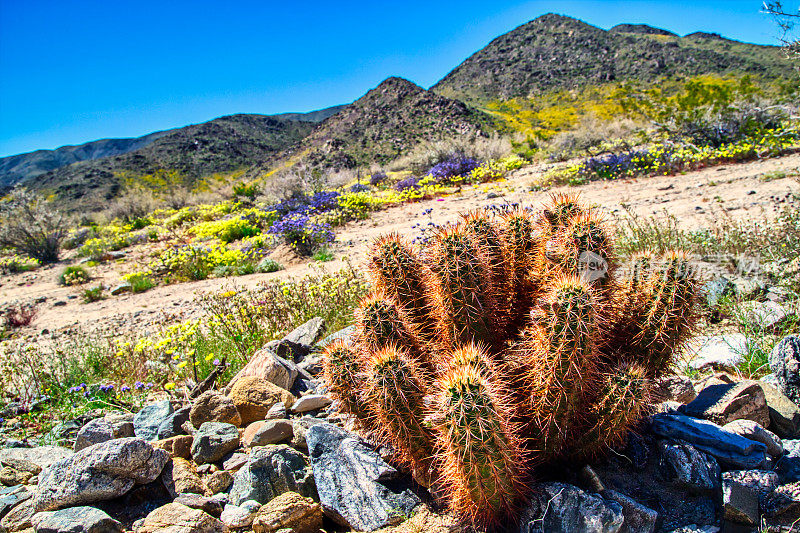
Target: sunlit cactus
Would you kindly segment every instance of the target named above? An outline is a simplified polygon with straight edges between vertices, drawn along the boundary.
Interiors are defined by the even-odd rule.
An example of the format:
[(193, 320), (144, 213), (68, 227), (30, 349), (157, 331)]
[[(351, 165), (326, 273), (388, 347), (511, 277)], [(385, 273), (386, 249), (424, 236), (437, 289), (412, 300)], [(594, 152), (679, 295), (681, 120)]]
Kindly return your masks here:
[(680, 251), (636, 254), (627, 264), (615, 255), (611, 228), (602, 220), (597, 209), (583, 205), (574, 195), (554, 195), (544, 210), (510, 209), (495, 215), (479, 211), (466, 214), (456, 224), (442, 228), (428, 242), (424, 250), (417, 250), (395, 234), (377, 240), (370, 253), (369, 267), (376, 291), (364, 300), (356, 314), (356, 347), (345, 350), (339, 343), (326, 350), (325, 380), (344, 411), (366, 421), (361, 424), (373, 440), (393, 445), (401, 465), (409, 465), (416, 479), (467, 522), (491, 528), (512, 523), (529, 492), (528, 481), (558, 470), (557, 465), (594, 458), (620, 444), (649, 411), (651, 381), (669, 371), (674, 355), (693, 327), (697, 282), (688, 257)]

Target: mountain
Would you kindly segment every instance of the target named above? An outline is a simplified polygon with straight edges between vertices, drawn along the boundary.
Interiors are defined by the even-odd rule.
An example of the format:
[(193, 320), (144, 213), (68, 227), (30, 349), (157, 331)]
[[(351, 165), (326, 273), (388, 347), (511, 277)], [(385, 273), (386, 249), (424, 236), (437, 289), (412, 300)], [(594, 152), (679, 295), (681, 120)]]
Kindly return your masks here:
[[(180, 128), (147, 134), (136, 138), (115, 138), (98, 140), (75, 146), (66, 146), (51, 150), (41, 150), (0, 158), (0, 190), (7, 188), (53, 170), (83, 161), (91, 161), (102, 158), (121, 155), (141, 149), (160, 138), (178, 132)], [(285, 121), (317, 123), (344, 109), (347, 105), (341, 105), (304, 113), (283, 113), (271, 117)]]
[(268, 159), (296, 144), (314, 128), (314, 123), (282, 119), (269, 116), (241, 114), (223, 117), (204, 123), (173, 130), (142, 148), (125, 154), (75, 163), (46, 173), (29, 180), (26, 185), (33, 189), (53, 194), (66, 205), (88, 209), (101, 208), (121, 190), (127, 179), (136, 180), (159, 171), (176, 171), (185, 184), (191, 185), (201, 178), (248, 168), (254, 164)]
[(431, 88), (441, 95), (477, 104), (492, 100), (503, 100), (520, 97), (530, 98), (552, 89), (570, 89), (612, 81), (650, 81), (667, 76), (694, 76), (702, 74), (750, 73), (769, 79), (796, 76), (794, 65), (782, 55), (779, 48), (738, 42), (715, 35), (697, 33), (681, 38), (664, 31), (641, 25), (621, 25), (607, 31), (566, 16), (547, 13), (493, 40), (485, 47), (468, 58)]
[(304, 153), (306, 162), (312, 166), (321, 167), (349, 168), (377, 163), (386, 163), (411, 150), (424, 142), (464, 134), (472, 135), (491, 129), (491, 119), (486, 115), (468, 106), (462, 102), (444, 97), (400, 77), (390, 77), (343, 110), (320, 123), (309, 136), (301, 142), (299, 150)]

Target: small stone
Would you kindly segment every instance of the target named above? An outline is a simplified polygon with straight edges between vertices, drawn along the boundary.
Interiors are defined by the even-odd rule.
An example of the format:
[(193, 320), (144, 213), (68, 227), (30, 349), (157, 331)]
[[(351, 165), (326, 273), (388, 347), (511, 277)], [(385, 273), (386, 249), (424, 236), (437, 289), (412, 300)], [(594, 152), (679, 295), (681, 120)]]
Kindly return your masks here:
[(783, 454), (783, 446), (780, 438), (754, 421), (740, 419), (742, 420), (735, 420), (724, 425), (722, 429), (752, 440), (765, 444), (768, 453), (776, 458)]
[(549, 532), (616, 533), (621, 531), (625, 519), (621, 505), (615, 501), (608, 501), (598, 495), (586, 493), (577, 487), (564, 483), (544, 483), (536, 486), (534, 499), (522, 514), (520, 533)]
[(768, 495), (779, 485), (779, 477), (776, 472), (763, 470), (741, 470), (739, 471), (731, 471), (723, 473), (723, 481), (727, 480), (736, 482), (752, 489), (758, 494), (759, 500), (763, 502)]
[(269, 409), (265, 418), (267, 420), (282, 419), (286, 419), (288, 416), (288, 411), (286, 406), (282, 402), (276, 403)]
[(332, 400), (325, 395), (309, 394), (298, 399), (291, 407), (292, 412), (299, 413), (303, 413), (323, 408), (332, 403)]
[(308, 429), (316, 425), (324, 422), (324, 421), (313, 417), (305, 416), (301, 418), (292, 420), (293, 430), (293, 437), (291, 443), (293, 447), (304, 451), (308, 449), (307, 447), (306, 436)]
[(224, 470), (234, 472), (238, 470), (247, 463), (249, 459), (249, 455), (245, 453), (238, 452), (233, 454), (225, 459), (222, 466)]
[(237, 381), (231, 389), (229, 396), (233, 401), (242, 419), (242, 425), (248, 425), (255, 421), (264, 420), (269, 410), (276, 402), (280, 401), (287, 407), (291, 406), (295, 400), (294, 396), (286, 390), (279, 387), (263, 379), (251, 376), (245, 376)]
[(213, 463), (221, 460), (225, 455), (239, 447), (239, 432), (235, 425), (218, 422), (204, 422), (194, 436), (191, 451), (194, 461), (199, 464), (206, 463)]
[(796, 404), (800, 406), (800, 336), (796, 335), (790, 335), (783, 338), (779, 343), (775, 345), (769, 356), (769, 364), (779, 383), (781, 391)]
[(306, 498), (294, 492), (287, 492), (280, 495), (260, 508), (253, 521), (252, 526), (254, 533), (275, 533), (286, 528), (294, 533), (317, 533), (322, 527), (322, 520), (323, 516), (321, 506), (310, 498)]
[(215, 391), (206, 391), (197, 398), (191, 408), (189, 419), (194, 426), (199, 428), (206, 421), (221, 422), (230, 424), (237, 426), (241, 426), (241, 418), (234, 402), (229, 398)]
[(723, 480), (723, 500), (724, 516), (726, 520), (747, 525), (752, 526), (758, 523), (759, 515), (759, 504), (758, 495), (756, 491), (737, 482), (732, 480)]
[(162, 474), (162, 478), (165, 486), (173, 498), (178, 494), (186, 493), (205, 494), (207, 489), (198, 474), (196, 468), (190, 461), (180, 458), (173, 458), (166, 466)]
[(779, 303), (770, 301), (764, 302), (750, 302), (744, 306), (744, 312), (747, 319), (754, 327), (760, 330), (767, 331), (773, 330), (777, 328), (792, 315), (791, 311), (785, 306)]
[(206, 478), (205, 483), (207, 487), (212, 494), (216, 494), (224, 492), (231, 487), (234, 478), (230, 472), (223, 470), (211, 474)]
[(796, 482), (800, 481), (800, 439), (783, 439), (782, 441), (784, 448), (785, 454), (780, 458), (775, 466), (775, 470), (781, 478), (782, 482)]
[(685, 376), (676, 376), (669, 376), (659, 379), (653, 391), (653, 397), (661, 401), (673, 400), (683, 404), (691, 402), (697, 395), (691, 381)]
[(800, 407), (779, 390), (775, 385), (759, 381), (759, 383), (764, 393), (769, 412), (770, 420), (769, 429), (782, 438), (795, 438), (800, 435)]
[(764, 393), (761, 386), (758, 382), (748, 380), (730, 384), (711, 385), (704, 388), (693, 401), (681, 408), (683, 413), (693, 417), (705, 419), (723, 425), (734, 420), (746, 419), (754, 421), (764, 427), (769, 425), (769, 412)]
[(134, 427), (132, 422), (128, 420), (114, 421), (106, 417), (92, 420), (82, 427), (77, 434), (73, 450), (77, 452), (89, 446), (117, 438), (135, 437)]
[(687, 343), (687, 351), (695, 355), (689, 363), (690, 367), (696, 369), (711, 367), (731, 368), (740, 363), (748, 352), (747, 345), (749, 341), (743, 334), (730, 334), (718, 336), (696, 336)]
[(324, 319), (320, 317), (315, 317), (295, 329), (283, 338), (285, 340), (299, 344), (314, 345), (317, 340), (324, 334), (326, 327)]
[(194, 509), (198, 509), (203, 511), (214, 517), (219, 518), (223, 510), (223, 504), (218, 501), (218, 500), (200, 495), (196, 493), (188, 493), (184, 494), (178, 494), (173, 503), (181, 504)]
[(164, 400), (149, 405), (140, 410), (134, 417), (133, 423), (136, 436), (147, 441), (157, 440), (159, 427), (173, 412), (173, 407), (169, 400)]
[(764, 515), (770, 518), (781, 522), (786, 525), (796, 524), (798, 519), (800, 519), (800, 482), (795, 482), (784, 485), (778, 486), (765, 500), (763, 507)]
[(146, 518), (136, 533), (227, 533), (227, 529), (224, 523), (201, 510), (192, 508), (178, 503), (171, 503), (153, 510)]
[(654, 533), (658, 516), (657, 512), (637, 502), (633, 499), (621, 493), (611, 490), (606, 490), (603, 494), (604, 499), (618, 503), (621, 507), (624, 518), (624, 522), (621, 531), (626, 531), (630, 533)]
[(347, 344), (351, 344), (356, 333), (356, 325), (351, 325), (336, 332), (326, 337), (321, 341), (318, 344), (319, 347), (323, 348), (337, 340), (341, 340)]
[(173, 457), (178, 457), (186, 459), (192, 459), (191, 449), (193, 437), (189, 435), (180, 435), (166, 439), (154, 441), (153, 446), (166, 451)]
[(93, 507), (81, 506), (68, 508), (60, 510), (36, 513), (31, 517), (31, 522), (37, 533), (122, 533), (123, 529), (121, 524), (102, 511)]
[(35, 513), (34, 500), (30, 498), (12, 508), (0, 521), (0, 530), (11, 533), (21, 531), (32, 527), (31, 519)]
[(110, 289), (110, 295), (117, 295), (122, 294), (126, 292), (131, 292), (132, 288), (131, 284), (127, 283), (122, 283), (117, 285)]
[(284, 419), (274, 420), (255, 422), (246, 429), (243, 437), (245, 445), (249, 447), (260, 446), (279, 443), (291, 440), (293, 435), (293, 426), (291, 421)]
[(183, 426), (189, 419), (190, 407), (184, 407), (175, 411), (170, 415), (159, 425), (157, 433), (157, 439), (165, 439), (184, 434)]
[(286, 445), (269, 445), (253, 449), (248, 462), (234, 475), (234, 482), (230, 492), (230, 504), (239, 505), (246, 500), (254, 500), (264, 504), (284, 492), (293, 491), (305, 496), (312, 496), (314, 492), (314, 475), (307, 457)]
[(253, 500), (248, 500), (238, 505), (226, 504), (220, 518), (230, 529), (242, 529), (248, 527), (252, 524), (257, 512), (261, 508), (262, 504)]
[(298, 369), (294, 362), (284, 359), (265, 347), (257, 351), (248, 362), (234, 377), (231, 381), (231, 384), (235, 384), (241, 378), (247, 376), (254, 376), (265, 380), (283, 389), (290, 390), (298, 374)]
[(721, 479), (720, 467), (715, 459), (705, 454), (686, 443), (671, 443), (667, 441), (658, 441), (661, 458), (661, 467), (665, 478), (694, 493), (713, 492), (719, 488)]

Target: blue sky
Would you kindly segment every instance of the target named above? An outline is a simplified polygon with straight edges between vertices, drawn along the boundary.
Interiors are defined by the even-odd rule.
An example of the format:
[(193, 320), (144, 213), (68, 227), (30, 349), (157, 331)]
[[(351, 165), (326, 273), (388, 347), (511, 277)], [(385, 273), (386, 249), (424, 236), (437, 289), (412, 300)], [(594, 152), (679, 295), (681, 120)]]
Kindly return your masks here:
[(646, 23), (684, 34), (701, 29), (744, 41), (775, 45), (780, 35), (770, 19), (759, 12), (761, 0), (693, 1), (472, 1), (446, 2), (408, 0), (362, 2), (238, 0), (82, 1), (0, 0), (0, 156), (112, 137), (128, 137), (204, 121), (226, 114), (307, 111), (352, 101), (390, 75), (398, 75), (428, 87), (493, 38), (546, 12), (556, 12), (578, 18), (606, 29), (620, 22)]

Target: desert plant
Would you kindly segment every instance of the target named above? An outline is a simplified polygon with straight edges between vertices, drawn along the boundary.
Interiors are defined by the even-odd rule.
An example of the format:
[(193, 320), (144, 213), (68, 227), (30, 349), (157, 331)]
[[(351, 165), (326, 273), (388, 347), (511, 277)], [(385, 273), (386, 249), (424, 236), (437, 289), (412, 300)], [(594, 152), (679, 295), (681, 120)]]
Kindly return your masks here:
[(67, 266), (58, 279), (61, 285), (69, 286), (82, 284), (90, 280), (91, 278), (88, 272), (82, 266)]
[(82, 291), (82, 295), (84, 303), (90, 303), (94, 302), (99, 301), (105, 298), (104, 292), (104, 288), (101, 284), (97, 286), (92, 288), (88, 288)]
[(155, 283), (152, 278), (150, 273), (146, 272), (133, 272), (123, 276), (123, 279), (130, 284), (132, 293), (137, 293), (144, 292), (154, 287)]
[(373, 245), (368, 265), (375, 291), (364, 299), (357, 312), (355, 345), (348, 347), (339, 343), (327, 348), (324, 376), (342, 411), (356, 418), (358, 427), (376, 441), (390, 443), (421, 484), (428, 486), (466, 521), (492, 528), (514, 518), (530, 490), (528, 481), (541, 469), (598, 456), (620, 443), (648, 410), (651, 381), (669, 372), (673, 356), (693, 326), (697, 280), (686, 255), (679, 251), (642, 254), (628, 270), (618, 266), (610, 235), (597, 210), (568, 195), (559, 195), (539, 214), (524, 209), (473, 212), (456, 224), (439, 229), (421, 256), (398, 235), (384, 236)]
[(61, 214), (50, 205), (47, 201), (31, 192), (20, 189), (14, 191), (0, 203), (0, 246), (6, 246), (37, 260), (41, 263), (52, 263), (58, 261), (62, 242), (67, 234), (67, 227)]
[(10, 329), (14, 329), (30, 325), (38, 314), (38, 309), (36, 305), (31, 305), (20, 304), (16, 305), (13, 305), (5, 309), (2, 314), (5, 326)]

